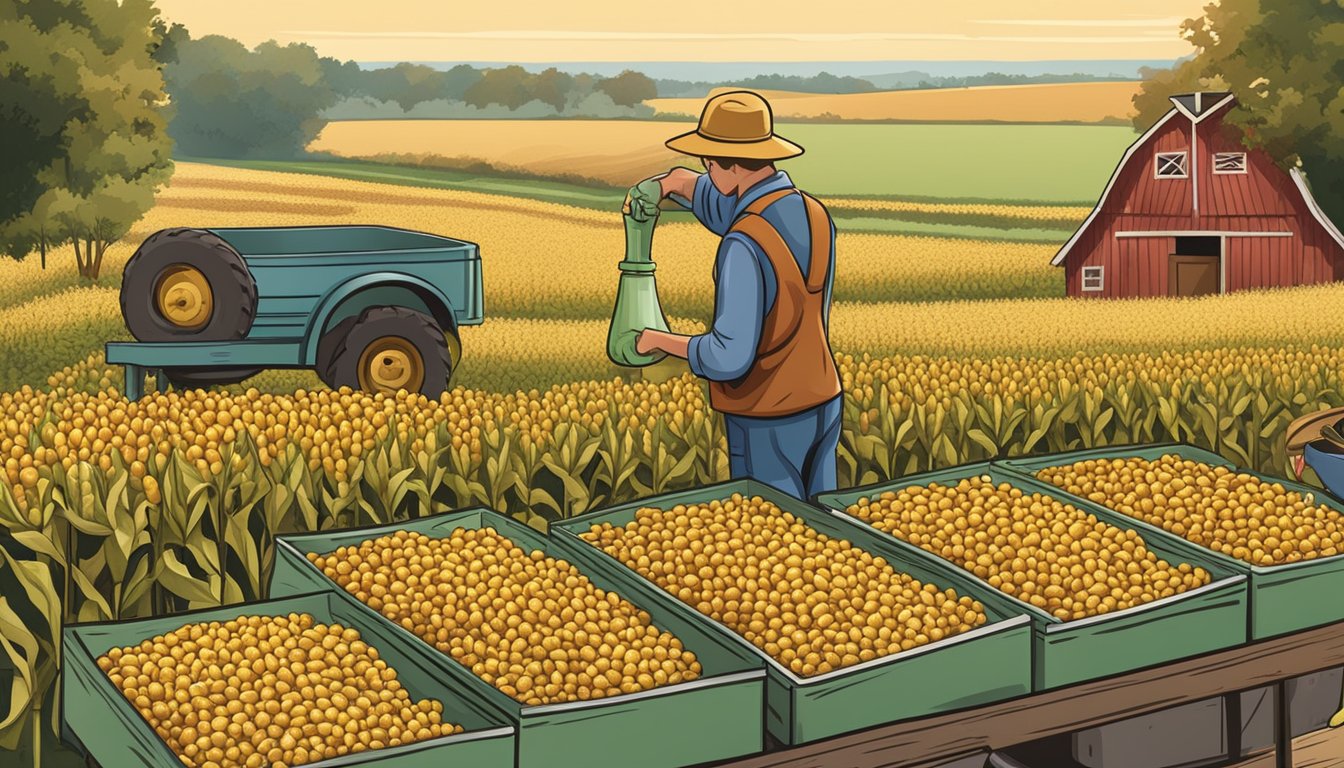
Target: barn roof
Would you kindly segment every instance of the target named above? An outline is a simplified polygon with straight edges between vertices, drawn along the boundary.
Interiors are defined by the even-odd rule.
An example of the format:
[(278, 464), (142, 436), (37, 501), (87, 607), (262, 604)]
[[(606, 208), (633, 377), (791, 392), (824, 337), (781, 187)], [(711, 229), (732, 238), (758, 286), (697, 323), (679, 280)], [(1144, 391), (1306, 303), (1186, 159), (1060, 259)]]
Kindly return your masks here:
[(1340, 246), (1344, 248), (1344, 236), (1332, 220), (1328, 218), (1315, 199), (1306, 183), (1305, 179), (1298, 168), (1294, 168), (1289, 171), (1291, 176), (1313, 215), (1326, 231)]
[(1233, 94), (1229, 92), (1200, 92), (1191, 94), (1183, 94), (1170, 97), (1171, 101), (1178, 110), (1197, 123), (1218, 112), (1221, 108), (1234, 100)]
[(1068, 253), (1094, 221), (1102, 209), (1115, 183), (1138, 149), (1144, 145), (1174, 116), (1180, 113), (1178, 109), (1171, 109), (1132, 144), (1127, 148), (1106, 186), (1093, 210), (1070, 238), (1060, 249), (1052, 260), (1052, 266), (1057, 266), (1063, 263)]
[[(1226, 92), (1206, 93), (1184, 94), (1171, 97), (1174, 107), (1157, 121), (1126, 150), (1092, 211), (1071, 237), (1060, 249), (1050, 263), (1053, 267), (1061, 265), (1069, 252), (1091, 225), (1103, 208), (1117, 180), (1136, 152), (1142, 147), (1168, 122), (1178, 113), (1197, 123), (1220, 111), (1225, 107), (1236, 102), (1234, 95)], [(1292, 169), (1291, 174), (1296, 186), (1314, 217), (1340, 246), (1344, 248), (1344, 235), (1324, 213), (1315, 200), (1298, 169)]]

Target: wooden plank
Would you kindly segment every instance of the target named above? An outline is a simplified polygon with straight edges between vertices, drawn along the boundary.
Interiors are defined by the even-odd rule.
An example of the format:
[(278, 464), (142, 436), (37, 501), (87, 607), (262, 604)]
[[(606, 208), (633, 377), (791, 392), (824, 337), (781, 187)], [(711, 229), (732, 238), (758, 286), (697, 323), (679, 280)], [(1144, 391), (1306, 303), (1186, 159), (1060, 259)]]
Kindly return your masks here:
[(1259, 264), (1259, 260), (1255, 250), (1256, 242), (1255, 238), (1246, 238), (1244, 250), (1246, 262), (1248, 268), (1245, 274), (1245, 286), (1249, 289), (1253, 289), (1259, 286), (1259, 278), (1258, 274)]
[(1165, 665), (1031, 695), (988, 706), (891, 724), (777, 752), (719, 764), (736, 768), (819, 768), (826, 765), (869, 768), (926, 763), (981, 749), (999, 749), (1216, 696), (1262, 686), (1284, 679), (1344, 665), (1344, 622), (1338, 623)]
[(269, 340), (265, 341), (185, 342), (110, 342), (105, 345), (105, 359), (112, 364), (134, 364), (152, 368), (178, 366), (207, 367), (211, 366), (292, 367), (301, 365), (300, 353), (301, 339), (291, 339), (286, 341)]
[[(1344, 728), (1331, 729), (1327, 728), (1301, 736), (1293, 740), (1294, 768), (1344, 768)], [(1236, 764), (1228, 768), (1275, 768), (1277, 756), (1272, 751)]]

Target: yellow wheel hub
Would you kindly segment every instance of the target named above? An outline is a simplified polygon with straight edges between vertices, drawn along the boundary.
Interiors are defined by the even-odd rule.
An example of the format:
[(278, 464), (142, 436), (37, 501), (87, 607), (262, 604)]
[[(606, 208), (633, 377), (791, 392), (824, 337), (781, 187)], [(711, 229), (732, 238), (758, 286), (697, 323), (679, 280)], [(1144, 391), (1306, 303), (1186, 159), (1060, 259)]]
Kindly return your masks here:
[(205, 276), (197, 268), (183, 264), (178, 264), (166, 269), (159, 278), (155, 291), (156, 307), (160, 315), (169, 323), (178, 328), (192, 330), (204, 327), (209, 321), (213, 311), (213, 293)]
[(425, 369), (421, 354), (412, 343), (400, 337), (389, 336), (377, 339), (366, 347), (359, 360), (358, 377), (360, 388), (366, 391), (376, 391), (391, 393), (404, 389), (410, 392), (418, 392), (424, 383)]

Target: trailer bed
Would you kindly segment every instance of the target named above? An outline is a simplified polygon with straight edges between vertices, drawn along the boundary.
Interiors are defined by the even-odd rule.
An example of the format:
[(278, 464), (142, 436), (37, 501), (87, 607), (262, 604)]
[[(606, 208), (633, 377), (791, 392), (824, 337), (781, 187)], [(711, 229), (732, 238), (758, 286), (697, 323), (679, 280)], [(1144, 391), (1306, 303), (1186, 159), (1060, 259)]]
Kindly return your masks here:
[(1288, 738), (1287, 711), (1277, 703), (1285, 701), (1286, 680), (1344, 664), (1344, 621), (1305, 631), (1252, 643), (1198, 657), (1028, 695), (1004, 702), (889, 724), (791, 748), (781, 748), (748, 758), (713, 764), (722, 768), (822, 768), (830, 765), (851, 768), (935, 768), (1018, 745), (1196, 701), (1274, 684), (1276, 705), (1276, 749), (1272, 753), (1229, 765), (1239, 768), (1344, 767), (1344, 728), (1319, 731), (1296, 740), (1304, 752), (1294, 759), (1295, 741)]

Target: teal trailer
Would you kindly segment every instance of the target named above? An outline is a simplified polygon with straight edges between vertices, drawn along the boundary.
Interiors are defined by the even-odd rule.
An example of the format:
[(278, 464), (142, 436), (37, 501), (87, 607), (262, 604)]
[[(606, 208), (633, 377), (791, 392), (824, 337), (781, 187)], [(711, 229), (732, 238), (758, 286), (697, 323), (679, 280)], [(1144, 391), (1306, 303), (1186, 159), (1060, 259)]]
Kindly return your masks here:
[(462, 353), (458, 328), (484, 322), (483, 283), (479, 247), (474, 243), (433, 234), (380, 226), (316, 226), (304, 227), (169, 229), (152, 234), (125, 266), (121, 296), (122, 315), (136, 342), (108, 342), (106, 361), (126, 367), (126, 397), (141, 397), (145, 373), (156, 370), (158, 388), (233, 384), (267, 368), (314, 369), (328, 386), (391, 392), (403, 389), (434, 396), (444, 390)]

